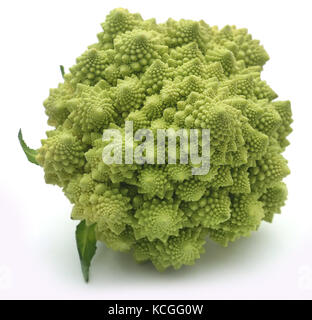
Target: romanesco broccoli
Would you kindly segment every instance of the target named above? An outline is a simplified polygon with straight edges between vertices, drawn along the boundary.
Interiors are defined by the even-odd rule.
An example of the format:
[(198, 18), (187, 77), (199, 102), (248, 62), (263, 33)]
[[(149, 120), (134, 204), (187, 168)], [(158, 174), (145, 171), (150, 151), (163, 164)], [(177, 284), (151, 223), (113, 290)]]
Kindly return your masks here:
[[(64, 81), (51, 91), (44, 103), (49, 125), (53, 127), (32, 159), (44, 169), (46, 183), (59, 185), (73, 206), (71, 218), (84, 221), (80, 228), (90, 226), (89, 233), (94, 232), (96, 239), (105, 243), (109, 248), (123, 252), (131, 252), (138, 262), (150, 260), (160, 272), (170, 266), (177, 269), (184, 265), (192, 265), (204, 251), (205, 240), (209, 239), (224, 246), (258, 229), (263, 220), (271, 222), (275, 213), (279, 213), (287, 197), (287, 189), (282, 181), (289, 173), (287, 162), (281, 154), (289, 143), (287, 137), (291, 131), (292, 115), (290, 101), (275, 101), (277, 95), (261, 77), (263, 66), (269, 58), (263, 47), (244, 29), (238, 29), (234, 26), (212, 27), (202, 21), (172, 20), (159, 24), (154, 20), (143, 20), (140, 15), (119, 8), (111, 11), (102, 25), (103, 31), (98, 34), (98, 42), (90, 46), (64, 76)], [(187, 128), (210, 129), (210, 171), (204, 175), (191, 175), (192, 164), (105, 164), (102, 159), (102, 152), (106, 142), (102, 141), (103, 130), (110, 128), (124, 130), (125, 121), (132, 121), (134, 129)], [(28, 148), (27, 153), (33, 155), (34, 151)]]

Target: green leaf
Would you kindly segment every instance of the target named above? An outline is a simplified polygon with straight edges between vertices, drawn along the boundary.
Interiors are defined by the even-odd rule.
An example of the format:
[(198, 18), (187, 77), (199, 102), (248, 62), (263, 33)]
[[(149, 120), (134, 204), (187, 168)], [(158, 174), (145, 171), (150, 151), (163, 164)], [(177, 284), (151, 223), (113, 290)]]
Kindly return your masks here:
[(76, 242), (80, 260), (81, 264), (81, 267), (84, 279), (87, 283), (89, 280), (89, 270), (92, 258), (95, 254), (97, 248), (96, 245), (96, 237), (95, 230), (96, 224), (91, 225), (87, 227), (85, 219), (78, 224), (76, 231)]
[(62, 65), (60, 65), (60, 70), (63, 78), (64, 80), (65, 70), (63, 65)]
[(21, 146), (28, 160), (32, 163), (39, 165), (36, 159), (37, 151), (37, 150), (32, 149), (28, 147), (23, 139), (21, 128), (18, 133), (18, 138)]

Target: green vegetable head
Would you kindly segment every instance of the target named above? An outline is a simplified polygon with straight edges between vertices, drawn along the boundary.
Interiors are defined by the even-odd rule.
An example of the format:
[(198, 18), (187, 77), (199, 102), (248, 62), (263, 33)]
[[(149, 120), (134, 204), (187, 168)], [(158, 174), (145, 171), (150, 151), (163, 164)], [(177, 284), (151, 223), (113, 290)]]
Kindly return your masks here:
[[(169, 19), (166, 23), (158, 24), (153, 20), (143, 20), (140, 15), (131, 13), (124, 9), (112, 10), (102, 25), (103, 30), (98, 36), (98, 42), (90, 46), (77, 60), (67, 74), (61, 66), (64, 81), (52, 90), (44, 105), (49, 123), (53, 128), (42, 142), (41, 148), (35, 151), (28, 148), (19, 134), (22, 145), (29, 160), (43, 167), (46, 183), (58, 185), (73, 205), (72, 218), (82, 221), (77, 230), (77, 242), (86, 280), (97, 239), (113, 250), (132, 253), (137, 262), (150, 261), (161, 271), (169, 267), (177, 269), (184, 265), (192, 265), (204, 251), (205, 242), (212, 240), (224, 246), (258, 229), (263, 220), (271, 222), (275, 213), (279, 213), (287, 197), (287, 190), (282, 180), (290, 173), (282, 153), (288, 144), (287, 137), (291, 131), (291, 109), (289, 101), (276, 101), (277, 95), (261, 77), (261, 71), (269, 56), (261, 45), (245, 30), (230, 26), (219, 29), (202, 22)], [(192, 169), (197, 166), (192, 163), (105, 163), (102, 157), (104, 148), (110, 143), (102, 140), (103, 131), (110, 129), (118, 130), (123, 144), (128, 138), (125, 127), (126, 120), (132, 122), (134, 131), (148, 128), (153, 134), (159, 129), (210, 129), (210, 171), (202, 175), (194, 175)], [(123, 158), (128, 151), (123, 147), (119, 150)], [(152, 154), (158, 150), (155, 144)], [(199, 145), (203, 150), (203, 139)]]

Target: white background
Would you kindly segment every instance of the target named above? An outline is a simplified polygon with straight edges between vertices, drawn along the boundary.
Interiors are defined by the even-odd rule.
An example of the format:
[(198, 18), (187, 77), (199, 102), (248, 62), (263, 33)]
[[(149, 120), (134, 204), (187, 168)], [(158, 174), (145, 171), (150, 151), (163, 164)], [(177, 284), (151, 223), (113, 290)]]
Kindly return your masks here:
[[(1, 151), (0, 194), (0, 298), (37, 299), (55, 298), (86, 299), (144, 299), (170, 298), (183, 299), (257, 299), (312, 299), (312, 208), (311, 141), (312, 113), (311, 96), (312, 88), (311, 1), (271, 1), (222, 1), (172, 1), (103, 1), (56, 1), (11, 1), (1, 1), (0, 8), (0, 64), (1, 98), (0, 109)], [(276, 217), (273, 224), (263, 224), (258, 232), (249, 238), (238, 241), (225, 249), (211, 243), (206, 245), (206, 253), (195, 266), (159, 273), (149, 264), (137, 265), (130, 255), (112, 252), (101, 245), (92, 265), (90, 284), (83, 283), (74, 239), (75, 223), (69, 219), (71, 207), (59, 188), (44, 184), (42, 169), (27, 162), (17, 142), (17, 131), (22, 126), (25, 139), (34, 148), (39, 147), (47, 126), (42, 102), (48, 95), (48, 90), (62, 80), (58, 65), (62, 64), (68, 69), (88, 45), (96, 41), (96, 34), (101, 31), (100, 24), (111, 9), (122, 6), (133, 12), (140, 12), (144, 19), (156, 17), (158, 22), (164, 22), (168, 17), (204, 20), (211, 25), (235, 24), (239, 27), (247, 27), (254, 38), (260, 39), (272, 59), (265, 66), (263, 76), (278, 94), (280, 99), (291, 99), (295, 122), (293, 126), (294, 131), (290, 137), (291, 144), (286, 153), (292, 173), (286, 180), (289, 190), (289, 199), (281, 215)]]

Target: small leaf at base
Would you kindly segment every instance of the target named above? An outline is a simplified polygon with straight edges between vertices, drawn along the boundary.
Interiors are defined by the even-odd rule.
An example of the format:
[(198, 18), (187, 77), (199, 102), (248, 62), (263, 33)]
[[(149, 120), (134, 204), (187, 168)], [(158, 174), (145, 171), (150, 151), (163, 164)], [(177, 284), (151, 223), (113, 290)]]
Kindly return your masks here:
[(64, 80), (65, 70), (63, 65), (62, 65), (60, 65), (60, 70), (63, 78)]
[(78, 224), (76, 231), (76, 242), (80, 260), (81, 264), (81, 267), (84, 279), (87, 283), (89, 280), (89, 270), (92, 258), (95, 254), (97, 248), (96, 245), (96, 237), (95, 230), (96, 224), (91, 225), (87, 227), (85, 219)]
[(39, 165), (36, 159), (37, 151), (37, 150), (32, 149), (27, 146), (23, 139), (21, 128), (18, 133), (18, 138), (21, 146), (28, 160), (32, 163)]

